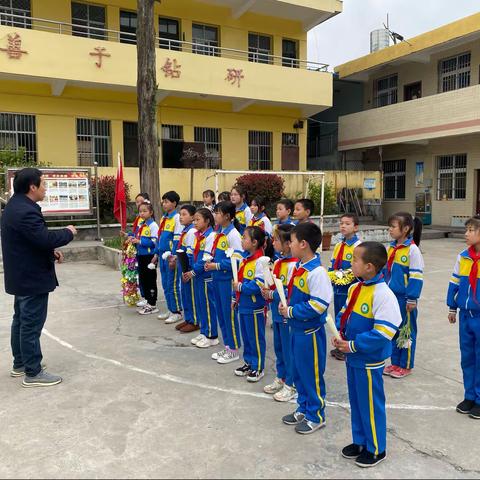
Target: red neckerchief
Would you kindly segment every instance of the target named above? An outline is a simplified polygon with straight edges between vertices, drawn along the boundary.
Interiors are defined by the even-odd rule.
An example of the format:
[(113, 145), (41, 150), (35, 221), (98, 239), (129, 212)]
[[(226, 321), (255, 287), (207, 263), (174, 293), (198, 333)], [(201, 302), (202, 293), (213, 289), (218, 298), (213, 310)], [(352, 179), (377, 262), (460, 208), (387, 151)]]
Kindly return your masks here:
[(307, 271), (305, 268), (301, 267), (297, 268), (296, 267), (289, 282), (288, 287), (288, 302), (289, 302), (292, 295), (293, 291), (294, 282), (295, 278), (300, 276)]
[(196, 241), (194, 249), (194, 259), (196, 262), (201, 246), (201, 241), (205, 239), (204, 232), (196, 231), (198, 232), (195, 232)]
[(140, 227), (135, 235), (136, 238), (139, 239), (141, 238), (143, 231), (144, 228), (148, 226), (146, 223), (146, 221), (144, 221)]
[[(299, 259), (291, 257), (289, 258), (282, 258), (277, 261), (274, 266), (273, 270), (273, 274), (276, 278), (280, 278), (279, 276), (280, 274), (282, 265), (286, 263), (293, 263), (293, 262), (297, 263)], [(272, 290), (275, 290), (277, 286), (273, 285), (269, 288)]]
[(361, 289), (365, 282), (359, 282), (354, 288), (347, 307), (341, 316), (340, 325), (340, 332), (344, 340), (345, 338), (345, 330), (346, 324), (352, 312), (360, 293)]
[[(259, 249), (252, 255), (248, 257), (243, 259), (238, 272), (238, 283), (242, 283), (244, 276), (244, 271), (248, 263), (255, 261), (259, 258), (265, 255), (263, 249)], [(236, 292), (236, 298), (238, 304), (240, 297), (240, 292)]]
[(222, 236), (226, 236), (221, 232), (217, 232), (213, 244), (211, 254), (212, 257), (215, 257), (216, 250), (218, 246), (218, 244)]
[(190, 225), (189, 225), (185, 227), (180, 236), (179, 240), (178, 245), (180, 249), (182, 248), (182, 244), (184, 239), (186, 235), (190, 229)]
[(135, 234), (136, 229), (140, 226), (139, 225), (141, 218), (139, 215), (137, 215), (133, 223), (132, 228), (132, 230)]
[(342, 242), (339, 251), (334, 263), (333, 268), (334, 270), (338, 270), (341, 268), (343, 260), (343, 256), (346, 244), (343, 240)]
[(387, 268), (387, 272), (390, 273), (392, 268), (395, 257), (397, 251), (403, 249), (403, 248), (407, 248), (414, 244), (413, 240), (410, 245), (400, 244), (402, 245), (396, 245), (393, 249), (393, 250), (388, 259)]
[(477, 253), (474, 247), (470, 246), (468, 250), (469, 257), (472, 261), (472, 266), (469, 275), (469, 283), (471, 288), (473, 292), (473, 297), (476, 302), (476, 293), (478, 273), (478, 262), (480, 259), (480, 252)]
[(158, 233), (158, 237), (160, 240), (160, 237), (164, 230), (166, 221), (168, 219), (168, 215), (164, 215), (160, 224)]

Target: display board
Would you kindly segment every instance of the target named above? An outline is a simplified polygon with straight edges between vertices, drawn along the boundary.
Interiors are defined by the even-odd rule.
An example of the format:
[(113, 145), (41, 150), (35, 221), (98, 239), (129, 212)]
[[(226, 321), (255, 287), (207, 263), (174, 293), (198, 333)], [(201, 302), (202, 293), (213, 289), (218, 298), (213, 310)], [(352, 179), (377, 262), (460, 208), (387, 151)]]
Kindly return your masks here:
[[(43, 169), (42, 167), (43, 179), (45, 180), (47, 189), (46, 196), (43, 202), (39, 202), (43, 214), (52, 216), (92, 214), (90, 183), (90, 170), (87, 168), (57, 169), (53, 168)], [(13, 181), (15, 174), (18, 169), (8, 169), (7, 179), (10, 195), (13, 195)]]

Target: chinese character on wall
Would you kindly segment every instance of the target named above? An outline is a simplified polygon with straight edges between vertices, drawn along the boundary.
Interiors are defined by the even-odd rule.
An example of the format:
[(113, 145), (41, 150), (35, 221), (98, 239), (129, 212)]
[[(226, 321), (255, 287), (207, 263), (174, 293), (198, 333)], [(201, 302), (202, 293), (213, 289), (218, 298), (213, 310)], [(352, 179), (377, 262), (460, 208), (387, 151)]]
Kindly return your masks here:
[(0, 48), (0, 51), (6, 52), (8, 58), (13, 59), (21, 59), (22, 54), (26, 54), (29, 52), (22, 50), (21, 43), (21, 39), (20, 34), (17, 33), (13, 34), (8, 34), (7, 39), (7, 48)]
[(94, 48), (95, 52), (90, 52), (90, 56), (96, 56), (99, 58), (98, 59), (95, 63), (95, 64), (98, 68), (102, 68), (102, 63), (103, 57), (108, 57), (112, 56), (108, 53), (106, 53), (106, 48), (104, 47), (96, 47)]
[(240, 81), (245, 78), (243, 73), (243, 69), (235, 69), (231, 68), (233, 69), (227, 69), (227, 75), (225, 79), (225, 80), (229, 82), (233, 85), (237, 84), (238, 88), (240, 88)]
[(178, 65), (176, 59), (170, 60), (172, 59), (168, 58), (167, 59), (164, 65), (161, 69), (164, 73), (166, 78), (167, 77), (176, 78), (180, 78), (181, 74), (181, 65)]

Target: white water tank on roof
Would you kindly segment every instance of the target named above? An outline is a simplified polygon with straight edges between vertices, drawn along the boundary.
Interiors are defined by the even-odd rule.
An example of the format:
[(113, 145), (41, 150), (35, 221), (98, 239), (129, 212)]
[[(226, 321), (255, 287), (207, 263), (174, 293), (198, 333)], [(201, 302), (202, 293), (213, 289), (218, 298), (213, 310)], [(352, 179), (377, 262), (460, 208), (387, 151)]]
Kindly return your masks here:
[(386, 29), (378, 29), (370, 32), (370, 52), (372, 53), (382, 49), (390, 46), (390, 35)]

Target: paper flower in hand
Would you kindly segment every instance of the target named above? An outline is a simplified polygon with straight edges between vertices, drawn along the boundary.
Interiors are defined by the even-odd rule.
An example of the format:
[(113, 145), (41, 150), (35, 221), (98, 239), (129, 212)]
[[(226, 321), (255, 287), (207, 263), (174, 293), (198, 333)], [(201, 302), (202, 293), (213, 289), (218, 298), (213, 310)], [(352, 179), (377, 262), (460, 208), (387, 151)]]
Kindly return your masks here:
[(229, 248), (226, 250), (226, 254), (227, 258), (231, 258), (234, 254), (235, 252), (233, 248)]
[(162, 254), (162, 259), (164, 260), (166, 260), (172, 255), (171, 251), (167, 251)]

